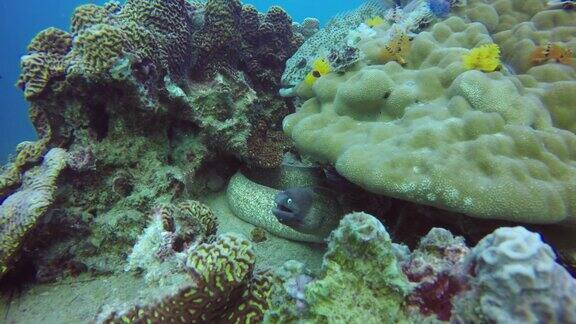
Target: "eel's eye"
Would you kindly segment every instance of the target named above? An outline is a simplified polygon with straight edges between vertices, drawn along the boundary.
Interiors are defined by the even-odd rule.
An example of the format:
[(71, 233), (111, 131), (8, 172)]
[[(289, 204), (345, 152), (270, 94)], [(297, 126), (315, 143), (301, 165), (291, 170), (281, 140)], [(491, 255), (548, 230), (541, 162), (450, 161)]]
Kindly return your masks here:
[(293, 201), (291, 198), (288, 198), (287, 200), (287, 204), (291, 205)]

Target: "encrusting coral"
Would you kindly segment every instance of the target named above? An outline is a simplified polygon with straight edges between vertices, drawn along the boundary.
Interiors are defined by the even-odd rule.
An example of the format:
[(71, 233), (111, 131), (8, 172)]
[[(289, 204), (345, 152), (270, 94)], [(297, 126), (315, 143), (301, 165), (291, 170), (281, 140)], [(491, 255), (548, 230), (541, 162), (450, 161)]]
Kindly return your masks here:
[(306, 280), (305, 274), (298, 271), (280, 279), (286, 281), (294, 278), (301, 282), (303, 293), (295, 294), (290, 292), (290, 285), (276, 285), (272, 294), (270, 310), (266, 314), (265, 323), (283, 323), (303, 320), (310, 323), (325, 322), (331, 323), (338, 322), (370, 323), (383, 322), (395, 322), (407, 320), (401, 307), (404, 299), (412, 289), (397, 263), (390, 238), (382, 224), (373, 216), (363, 213), (353, 213), (345, 216), (341, 221), (339, 226), (328, 239), (328, 250), (324, 257), (322, 275), (316, 280)]
[(187, 257), (186, 270), (190, 277), (190, 283), (176, 292), (165, 297), (159, 302), (144, 306), (138, 306), (126, 311), (113, 313), (101, 321), (105, 323), (119, 323), (168, 322), (173, 321), (189, 323), (223, 322), (230, 323), (255, 323), (261, 320), (265, 311), (268, 307), (268, 297), (272, 281), (270, 274), (264, 273), (257, 274), (253, 273), (255, 258), (250, 242), (238, 236), (230, 234), (220, 236), (214, 243), (205, 243), (194, 249)]
[(265, 323), (301, 322), (306, 323), (329, 322), (377, 323), (382, 322), (456, 322), (509, 322), (513, 323), (532, 322), (571, 323), (575, 321), (576, 281), (555, 259), (553, 250), (542, 241), (540, 236), (521, 227), (503, 227), (486, 236), (472, 249), (467, 247), (462, 237), (455, 237), (446, 229), (434, 228), (422, 238), (417, 248), (412, 252), (405, 246), (392, 243), (386, 230), (378, 220), (371, 215), (356, 212), (346, 215), (328, 240), (329, 247), (324, 259), (322, 273), (313, 275), (300, 262), (290, 261), (276, 271), (276, 280), (270, 296), (270, 307), (264, 318)]
[(470, 281), (471, 289), (455, 298), (454, 303), (455, 320), (459, 322), (505, 322), (510, 323), (533, 322), (566, 323), (576, 322), (576, 282), (566, 270), (555, 261), (556, 256), (550, 246), (542, 242), (539, 234), (530, 232), (521, 226), (511, 228), (500, 228), (480, 241), (465, 259), (465, 270), (475, 279)]
[[(451, 17), (414, 37), (404, 68), (394, 61), (381, 65), (360, 66), (344, 74), (327, 74), (316, 81), (310, 91), (301, 91), (300, 95), (307, 100), (297, 112), (285, 118), (283, 125), (286, 133), (291, 136), (299, 150), (319, 161), (333, 164), (342, 176), (372, 192), (459, 212), (476, 217), (535, 223), (576, 223), (576, 203), (573, 184), (576, 174), (573, 161), (576, 153), (576, 134), (554, 127), (549, 109), (553, 108), (552, 99), (542, 98), (542, 89), (531, 89), (537, 85), (521, 86), (526, 78), (499, 72), (486, 73), (465, 70), (461, 58), (470, 49), (493, 43), (489, 31), (480, 23), (470, 23), (458, 17)], [(574, 83), (573, 79), (563, 86), (569, 87)], [(503, 58), (507, 57), (506, 49), (502, 48)]]

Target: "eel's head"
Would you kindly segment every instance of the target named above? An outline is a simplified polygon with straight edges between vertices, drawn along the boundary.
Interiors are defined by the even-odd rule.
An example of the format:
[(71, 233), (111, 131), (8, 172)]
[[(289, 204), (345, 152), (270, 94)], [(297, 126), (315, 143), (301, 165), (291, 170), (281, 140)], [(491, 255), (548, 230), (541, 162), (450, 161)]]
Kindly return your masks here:
[(272, 212), (281, 223), (291, 226), (297, 226), (303, 222), (311, 207), (314, 193), (312, 189), (306, 188), (291, 188), (280, 192), (276, 195), (275, 200), (276, 205), (272, 210)]

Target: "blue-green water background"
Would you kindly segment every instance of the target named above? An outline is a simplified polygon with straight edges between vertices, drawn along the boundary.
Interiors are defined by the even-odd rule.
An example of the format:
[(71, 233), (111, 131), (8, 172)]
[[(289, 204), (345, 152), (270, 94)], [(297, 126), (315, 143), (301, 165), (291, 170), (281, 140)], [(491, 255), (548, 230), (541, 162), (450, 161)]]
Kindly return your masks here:
[[(76, 6), (86, 3), (102, 4), (107, 1), (57, 0), (0, 0), (0, 144), (0, 163), (4, 163), (8, 155), (13, 152), (15, 145), (24, 140), (34, 140), (36, 136), (27, 116), (27, 104), (22, 95), (21, 91), (13, 86), (19, 74), (19, 58), (25, 54), (25, 49), (28, 43), (36, 33), (45, 28), (52, 26), (68, 30), (71, 13)], [(317, 17), (323, 24), (336, 13), (356, 8), (363, 0), (339, 0), (335, 1), (319, 0), (253, 0), (242, 2), (254, 4), (260, 11), (266, 11), (270, 5), (280, 5), (290, 14), (295, 21), (301, 21), (306, 17)]]

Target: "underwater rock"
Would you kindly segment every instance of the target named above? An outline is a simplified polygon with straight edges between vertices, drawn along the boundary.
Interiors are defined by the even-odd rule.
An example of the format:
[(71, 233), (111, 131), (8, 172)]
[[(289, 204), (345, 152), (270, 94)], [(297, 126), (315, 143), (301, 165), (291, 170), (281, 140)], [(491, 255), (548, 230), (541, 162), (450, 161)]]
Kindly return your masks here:
[(152, 221), (139, 238), (127, 260), (126, 270), (137, 271), (144, 271), (144, 278), (149, 284), (155, 282), (163, 283), (170, 280), (170, 275), (182, 271), (183, 267), (183, 261), (186, 255), (200, 244), (205, 242), (216, 233), (217, 225), (216, 218), (209, 207), (197, 201), (183, 201), (176, 205), (170, 204), (156, 207), (153, 211)]
[(345, 216), (341, 221), (339, 226), (328, 238), (328, 251), (324, 257), (322, 275), (314, 280), (306, 276), (301, 266), (288, 263), (282, 269), (291, 275), (280, 275), (283, 285), (275, 285), (271, 297), (270, 309), (265, 316), (265, 323), (280, 323), (297, 321), (316, 322), (361, 322), (365, 323), (394, 322), (407, 320), (401, 306), (411, 287), (398, 265), (388, 233), (377, 219), (365, 213), (353, 213)]
[(264, 311), (268, 308), (268, 297), (273, 277), (268, 273), (253, 273), (255, 258), (249, 241), (232, 234), (220, 235), (215, 242), (202, 244), (187, 255), (186, 270), (190, 277), (188, 285), (165, 297), (159, 302), (135, 307), (124, 311), (117, 311), (103, 317), (99, 322), (108, 323), (144, 322), (148, 321), (157, 322), (180, 321), (188, 323), (227, 322), (235, 323), (254, 322), (262, 321)]
[(428, 234), (421, 239), (417, 249), (410, 253), (406, 259), (401, 261), (402, 270), (410, 282), (416, 285), (407, 298), (407, 307), (409, 312), (422, 314), (426, 316), (433, 315), (440, 320), (449, 321), (452, 313), (452, 297), (468, 289), (466, 278), (462, 275), (464, 259), (470, 251), (462, 237), (455, 237), (447, 230), (440, 228), (433, 228)]
[(471, 290), (459, 295), (454, 300), (454, 320), (458, 322), (475, 322), (479, 321), (500, 322), (537, 322), (544, 321), (550, 323), (576, 323), (576, 280), (561, 266), (554, 261), (556, 257), (550, 246), (542, 242), (539, 234), (530, 232), (522, 227), (502, 228), (498, 229), (480, 241), (465, 258), (465, 270), (473, 279), (469, 281)]

